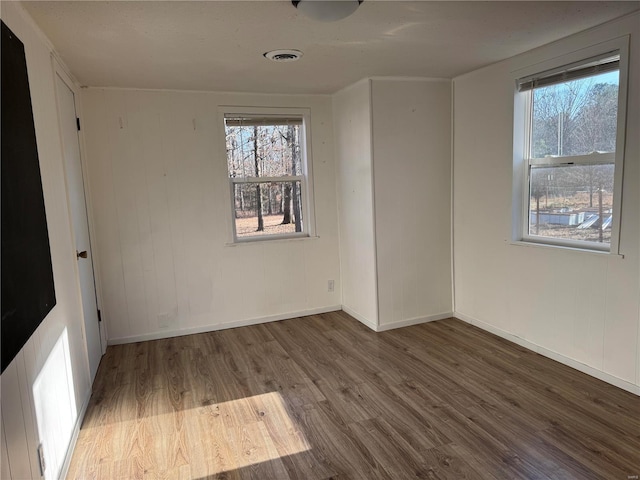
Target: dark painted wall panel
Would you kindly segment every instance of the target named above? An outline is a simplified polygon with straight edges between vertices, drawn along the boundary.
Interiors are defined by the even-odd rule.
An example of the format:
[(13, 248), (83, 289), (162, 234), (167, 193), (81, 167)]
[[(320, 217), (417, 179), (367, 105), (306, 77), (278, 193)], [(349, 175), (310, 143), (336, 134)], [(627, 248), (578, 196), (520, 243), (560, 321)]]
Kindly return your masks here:
[(3, 372), (56, 303), (51, 257), (38, 155), (24, 46), (2, 21), (1, 28), (1, 192), (1, 329), (1, 367)]

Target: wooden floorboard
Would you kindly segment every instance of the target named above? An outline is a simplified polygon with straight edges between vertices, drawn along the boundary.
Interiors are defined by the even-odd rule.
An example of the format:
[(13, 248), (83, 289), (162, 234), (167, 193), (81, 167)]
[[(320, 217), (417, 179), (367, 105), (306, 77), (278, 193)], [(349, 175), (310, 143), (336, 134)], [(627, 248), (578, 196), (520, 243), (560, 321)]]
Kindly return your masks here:
[(278, 479), (602, 479), (628, 479), (640, 474), (640, 398), (452, 318), (377, 334), (341, 311), (320, 315), (222, 331), (109, 347), (97, 374), (94, 390), (70, 465), (68, 479)]

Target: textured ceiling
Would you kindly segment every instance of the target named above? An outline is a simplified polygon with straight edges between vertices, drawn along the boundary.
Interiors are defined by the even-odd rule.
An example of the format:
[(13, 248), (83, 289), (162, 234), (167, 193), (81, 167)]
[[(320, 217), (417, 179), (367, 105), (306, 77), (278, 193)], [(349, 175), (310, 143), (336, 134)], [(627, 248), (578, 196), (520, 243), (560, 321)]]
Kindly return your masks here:
[[(332, 93), (366, 76), (419, 76), (451, 78), (640, 9), (640, 2), (570, 2), (388, 1), (366, 0), (352, 16), (335, 23), (321, 23), (305, 18), (287, 1), (237, 1), (154, 1), (126, 2), (80, 1), (25, 2), (24, 6), (50, 39), (66, 63), (83, 85), (98, 86), (281, 93)], [(301, 49), (305, 56), (298, 62), (277, 64), (261, 56), (269, 49)]]

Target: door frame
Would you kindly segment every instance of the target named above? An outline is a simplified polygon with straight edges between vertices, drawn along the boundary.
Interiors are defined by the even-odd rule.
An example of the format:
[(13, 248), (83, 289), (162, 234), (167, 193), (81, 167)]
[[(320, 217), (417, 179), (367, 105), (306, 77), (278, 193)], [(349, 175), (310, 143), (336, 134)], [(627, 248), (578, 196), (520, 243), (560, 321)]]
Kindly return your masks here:
[[(96, 301), (97, 307), (100, 311), (101, 320), (99, 326), (101, 349), (102, 356), (106, 353), (107, 341), (107, 326), (106, 315), (103, 308), (101, 280), (97, 249), (97, 239), (91, 199), (91, 186), (87, 174), (86, 149), (84, 131), (81, 124), (81, 128), (78, 132), (78, 139), (83, 186), (85, 194), (85, 203), (89, 234), (89, 241), (92, 253), (92, 262), (95, 286)], [(73, 93), (76, 114), (77, 118), (83, 118), (79, 84), (73, 75), (65, 67), (53, 52), (51, 55), (53, 83), (55, 87), (57, 75)], [(84, 339), (84, 349), (88, 359), (87, 343), (78, 263), (74, 261), (74, 270), (76, 278), (76, 289), (78, 293), (79, 307), (83, 315), (82, 328)], [(75, 238), (74, 226), (72, 220), (68, 181), (65, 162), (62, 162), (69, 219), (71, 238)], [(64, 146), (61, 129), (58, 130), (60, 141), (62, 158), (64, 159)], [(60, 112), (59, 99), (56, 91), (55, 98), (57, 116)], [(70, 245), (70, 254), (75, 261), (76, 258), (75, 245)]]

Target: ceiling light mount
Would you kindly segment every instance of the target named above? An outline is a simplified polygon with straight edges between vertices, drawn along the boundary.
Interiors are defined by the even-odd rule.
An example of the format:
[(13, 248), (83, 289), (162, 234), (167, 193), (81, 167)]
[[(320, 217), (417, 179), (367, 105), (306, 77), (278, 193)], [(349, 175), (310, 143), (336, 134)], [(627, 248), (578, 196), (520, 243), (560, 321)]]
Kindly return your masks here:
[(265, 54), (262, 55), (266, 58), (276, 62), (291, 62), (299, 60), (303, 56), (303, 52), (298, 50), (290, 49), (284, 49), (282, 50), (275, 50), (263, 53)]
[(292, 4), (304, 15), (314, 20), (325, 22), (334, 22), (345, 18), (354, 13), (364, 0), (292, 0)]

